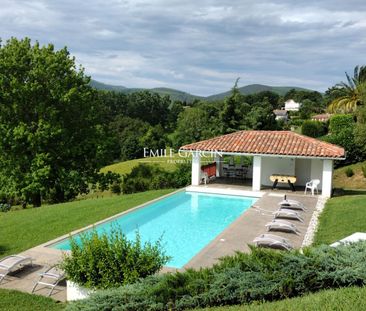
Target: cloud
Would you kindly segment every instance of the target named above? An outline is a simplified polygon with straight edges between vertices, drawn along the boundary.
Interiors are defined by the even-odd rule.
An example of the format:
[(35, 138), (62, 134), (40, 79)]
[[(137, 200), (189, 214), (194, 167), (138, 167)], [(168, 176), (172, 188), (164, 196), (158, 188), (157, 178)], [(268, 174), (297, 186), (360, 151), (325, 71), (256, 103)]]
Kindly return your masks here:
[(20, 38), (27, 36), (44, 44), (53, 42), (58, 49), (66, 45), (77, 60), (93, 78), (102, 82), (123, 85), (129, 87), (170, 87), (200, 95), (208, 95), (227, 90), (231, 87), (237, 77), (241, 77), (240, 84), (260, 83), (274, 85), (302, 86), (322, 91), (344, 79), (344, 71), (351, 71), (355, 65), (363, 65), (366, 41), (362, 36), (366, 29), (366, 2), (359, 0), (346, 1), (334, 0), (315, 1), (265, 0), (252, 1), (226, 0), (221, 1), (135, 0), (88, 1), (54, 0), (22, 1), (0, 0), (0, 37), (5, 40), (13, 36)]

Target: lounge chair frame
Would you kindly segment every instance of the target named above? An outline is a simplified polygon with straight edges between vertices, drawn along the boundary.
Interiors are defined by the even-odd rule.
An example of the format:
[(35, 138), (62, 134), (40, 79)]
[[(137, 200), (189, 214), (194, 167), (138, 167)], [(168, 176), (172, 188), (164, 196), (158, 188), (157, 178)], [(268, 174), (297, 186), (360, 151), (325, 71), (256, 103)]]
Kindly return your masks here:
[(274, 219), (280, 218), (293, 219), (299, 220), (300, 222), (304, 222), (303, 218), (301, 217), (299, 213), (293, 210), (289, 209), (281, 208), (273, 213), (274, 217)]
[(289, 209), (305, 211), (308, 209), (302, 203), (296, 200), (285, 199), (278, 203), (279, 208), (282, 209)]
[(39, 274), (39, 278), (37, 282), (33, 285), (32, 292), (33, 294), (38, 285), (43, 285), (47, 287), (51, 288), (48, 294), (48, 298), (51, 295), (53, 291), (59, 283), (61, 281), (65, 278), (65, 274), (64, 273), (59, 271), (56, 266), (52, 266), (42, 273)]
[(289, 240), (279, 236), (271, 234), (262, 234), (253, 240), (254, 243), (259, 247), (280, 248), (287, 250), (289, 250), (293, 249), (293, 247), (290, 242)]
[(277, 231), (290, 232), (294, 233), (298, 235), (300, 232), (294, 224), (285, 220), (279, 219), (274, 219), (273, 221), (266, 224), (265, 226), (266, 226), (268, 231), (274, 230)]
[(16, 255), (12, 255), (5, 257), (0, 260), (0, 285), (3, 280), (9, 273), (14, 271), (28, 264), (32, 265), (32, 258), (24, 256)]

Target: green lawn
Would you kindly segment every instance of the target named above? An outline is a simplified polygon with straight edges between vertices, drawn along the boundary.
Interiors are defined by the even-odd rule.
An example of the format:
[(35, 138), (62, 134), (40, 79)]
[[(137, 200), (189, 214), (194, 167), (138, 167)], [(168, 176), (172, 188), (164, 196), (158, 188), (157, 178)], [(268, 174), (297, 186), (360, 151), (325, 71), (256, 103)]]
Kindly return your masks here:
[(0, 213), (0, 256), (17, 253), (65, 234), (121, 212), (143, 203), (161, 196), (173, 191), (168, 189), (163, 190), (149, 191), (146, 192), (95, 199), (89, 199), (54, 205), (47, 205), (37, 208), (16, 211), (12, 211), (7, 213)]
[(65, 309), (65, 304), (56, 302), (53, 299), (41, 296), (29, 294), (11, 290), (0, 289), (0, 310), (5, 311), (47, 311), (57, 311)]
[(100, 171), (105, 173), (109, 171), (120, 174), (126, 174), (131, 172), (132, 168), (136, 166), (140, 163), (154, 164), (158, 165), (163, 169), (170, 171), (174, 171), (176, 167), (176, 163), (175, 161), (179, 160), (183, 160), (176, 154), (172, 158), (168, 157), (155, 157), (136, 159), (117, 163), (107, 166), (101, 169), (102, 170)]
[(319, 219), (319, 225), (318, 230), (315, 236), (314, 244), (318, 245), (323, 243), (328, 244), (332, 243), (355, 232), (366, 232), (366, 194), (359, 194), (357, 195), (349, 195), (331, 198), (326, 204), (325, 208)]
[[(365, 162), (361, 162), (347, 166), (339, 168), (334, 171), (333, 181), (333, 185), (335, 188), (350, 189), (366, 189), (366, 179), (364, 176), (361, 168), (366, 165), (366, 160)], [(349, 168), (353, 169), (354, 175), (351, 177), (347, 177), (345, 173), (345, 171)]]
[(261, 304), (257, 305), (224, 307), (214, 308), (200, 309), (201, 311), (205, 310), (206, 311), (285, 311), (289, 310), (304, 311), (340, 311), (344, 310), (361, 311), (366, 310), (366, 287), (360, 288), (350, 287), (352, 288), (346, 288), (335, 290), (329, 290), (301, 297), (283, 300), (275, 302)]

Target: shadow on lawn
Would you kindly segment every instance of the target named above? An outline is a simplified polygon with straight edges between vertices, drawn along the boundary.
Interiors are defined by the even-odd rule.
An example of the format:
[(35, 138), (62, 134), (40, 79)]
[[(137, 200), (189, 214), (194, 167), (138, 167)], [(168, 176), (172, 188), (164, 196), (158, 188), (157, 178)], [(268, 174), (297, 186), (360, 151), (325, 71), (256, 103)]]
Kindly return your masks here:
[(9, 248), (3, 245), (0, 245), (0, 256), (2, 256), (8, 249)]
[(334, 191), (333, 196), (336, 197), (346, 196), (353, 195), (366, 195), (366, 188), (365, 190), (361, 189), (357, 189), (351, 190), (353, 189), (348, 189), (336, 188)]

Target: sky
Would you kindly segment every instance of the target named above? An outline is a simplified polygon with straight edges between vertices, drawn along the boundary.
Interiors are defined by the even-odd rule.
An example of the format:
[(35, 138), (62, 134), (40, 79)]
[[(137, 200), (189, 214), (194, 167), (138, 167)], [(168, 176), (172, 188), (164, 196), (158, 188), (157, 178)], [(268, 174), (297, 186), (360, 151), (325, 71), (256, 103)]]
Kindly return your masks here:
[(56, 48), (67, 47), (76, 60), (93, 79), (110, 84), (141, 88), (170, 87), (198, 95), (206, 96), (229, 90), (240, 76), (239, 86), (256, 83), (278, 86), (297, 86), (322, 91), (345, 79), (345, 71), (352, 73), (355, 65), (366, 65), (366, 0), (287, 1), (283, 0), (256, 1), (160, 0), (143, 1), (139, 0), (90, 0), (86, 1), (58, 0), (0, 0), (0, 37), (3, 42), (12, 37), (22, 38), (28, 37), (43, 44), (53, 43)]

